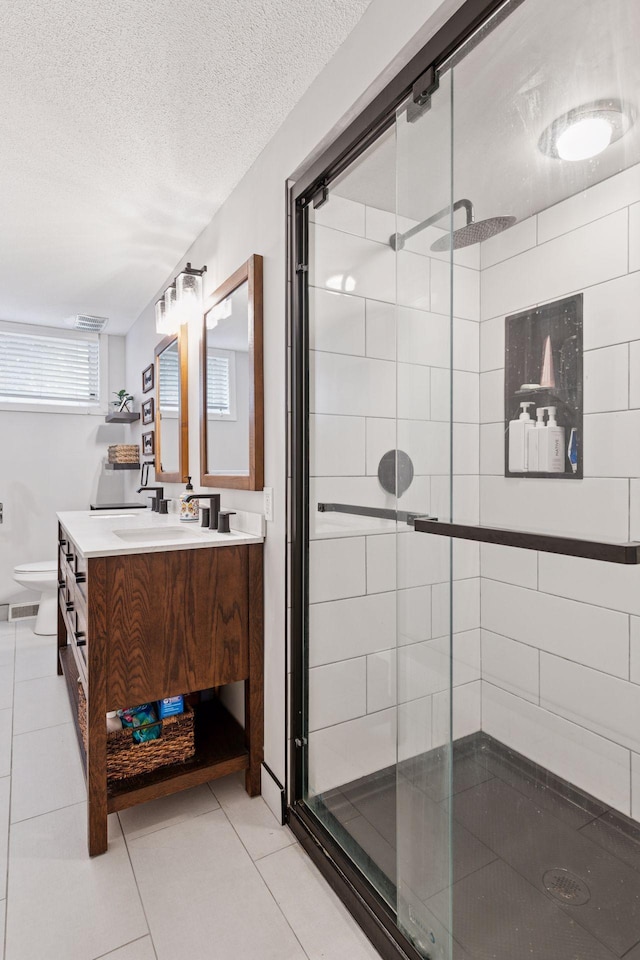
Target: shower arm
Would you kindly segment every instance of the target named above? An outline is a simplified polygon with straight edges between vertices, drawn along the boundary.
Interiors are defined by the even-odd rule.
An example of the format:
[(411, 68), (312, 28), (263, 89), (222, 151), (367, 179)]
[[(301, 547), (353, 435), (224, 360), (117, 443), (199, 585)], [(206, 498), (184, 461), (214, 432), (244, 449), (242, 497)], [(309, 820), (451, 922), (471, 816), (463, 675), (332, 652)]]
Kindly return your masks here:
[(474, 222), (474, 214), (473, 205), (470, 200), (464, 198), (457, 201), (451, 206), (447, 206), (435, 214), (411, 228), (404, 233), (395, 233), (389, 239), (390, 246), (396, 251), (403, 249), (406, 241), (416, 234), (428, 227), (436, 223), (448, 214), (452, 214), (461, 209), (466, 210), (466, 226)]

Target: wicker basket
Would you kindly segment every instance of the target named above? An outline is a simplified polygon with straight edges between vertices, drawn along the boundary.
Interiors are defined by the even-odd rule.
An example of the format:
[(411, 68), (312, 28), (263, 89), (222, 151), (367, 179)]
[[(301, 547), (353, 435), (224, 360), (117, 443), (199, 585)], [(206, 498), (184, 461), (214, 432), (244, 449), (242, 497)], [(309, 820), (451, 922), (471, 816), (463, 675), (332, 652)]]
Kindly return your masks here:
[(140, 457), (139, 446), (136, 444), (118, 444), (108, 446), (108, 463), (125, 463), (138, 462)]
[[(192, 708), (186, 705), (182, 714), (166, 718), (148, 726), (161, 725), (162, 730), (160, 738), (137, 744), (132, 738), (133, 728), (127, 728), (107, 734), (107, 781), (126, 779), (147, 773), (157, 768), (185, 762), (192, 758), (195, 752), (194, 729), (194, 714)], [(87, 744), (87, 708), (83, 685), (78, 682), (78, 718), (85, 748)]]

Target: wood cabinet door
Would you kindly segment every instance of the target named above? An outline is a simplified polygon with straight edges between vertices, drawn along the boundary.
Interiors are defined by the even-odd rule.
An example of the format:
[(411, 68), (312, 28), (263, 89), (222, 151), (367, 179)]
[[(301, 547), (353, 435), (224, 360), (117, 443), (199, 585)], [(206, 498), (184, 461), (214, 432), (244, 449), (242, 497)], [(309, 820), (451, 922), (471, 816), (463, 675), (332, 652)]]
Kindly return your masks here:
[(246, 679), (249, 671), (248, 640), (248, 546), (226, 546), (222, 548), (199, 549), (107, 557), (106, 598), (107, 644), (107, 709), (111, 710), (165, 697)]

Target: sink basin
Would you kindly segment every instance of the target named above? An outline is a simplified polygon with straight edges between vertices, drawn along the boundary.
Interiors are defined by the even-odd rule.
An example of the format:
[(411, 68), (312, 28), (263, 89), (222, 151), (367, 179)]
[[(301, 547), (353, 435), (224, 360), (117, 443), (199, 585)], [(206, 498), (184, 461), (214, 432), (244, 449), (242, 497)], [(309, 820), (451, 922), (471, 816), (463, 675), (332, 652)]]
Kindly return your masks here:
[(125, 541), (142, 542), (163, 542), (180, 540), (187, 537), (193, 540), (193, 534), (189, 531), (174, 527), (160, 528), (151, 527), (153, 528), (143, 528), (120, 530), (114, 530), (113, 533), (121, 539)]

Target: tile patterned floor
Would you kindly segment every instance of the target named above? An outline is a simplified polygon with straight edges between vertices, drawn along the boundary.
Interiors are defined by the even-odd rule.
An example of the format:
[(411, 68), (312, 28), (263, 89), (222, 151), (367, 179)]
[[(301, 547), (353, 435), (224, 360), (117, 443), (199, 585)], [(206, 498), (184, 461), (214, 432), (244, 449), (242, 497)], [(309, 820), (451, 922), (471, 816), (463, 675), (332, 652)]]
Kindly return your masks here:
[(261, 798), (249, 799), (237, 775), (110, 816), (108, 854), (92, 860), (86, 854), (86, 816), (84, 783), (63, 679), (56, 676), (55, 639), (34, 636), (29, 620), (16, 625), (0, 622), (0, 960), (171, 960), (186, 956), (197, 960), (379, 960), (378, 955), (287, 829), (279, 825)]

